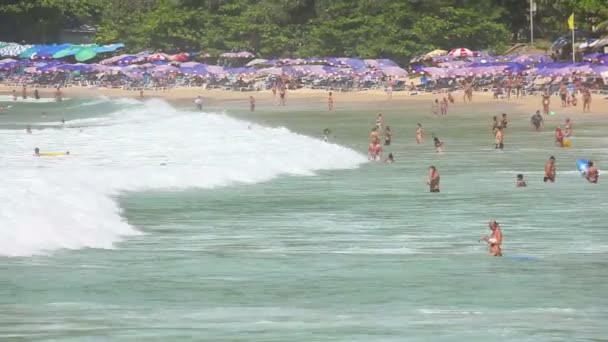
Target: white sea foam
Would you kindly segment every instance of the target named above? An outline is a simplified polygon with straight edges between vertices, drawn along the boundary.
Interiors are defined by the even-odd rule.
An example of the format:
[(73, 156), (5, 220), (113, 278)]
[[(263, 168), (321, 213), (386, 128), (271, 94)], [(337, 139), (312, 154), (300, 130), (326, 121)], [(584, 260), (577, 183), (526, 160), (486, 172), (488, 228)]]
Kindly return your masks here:
[[(124, 191), (139, 191), (150, 189), (210, 188), (238, 183), (254, 183), (266, 181), (283, 174), (296, 175), (313, 175), (315, 170), (354, 168), (365, 161), (364, 156), (349, 149), (293, 133), (284, 128), (249, 127), (249, 123), (233, 119), (223, 115), (178, 111), (163, 101), (154, 100), (141, 104), (130, 104), (127, 108), (102, 118), (86, 119), (69, 122), (65, 129), (48, 129), (29, 135), (20, 130), (0, 130), (2, 174), (0, 178), (0, 256), (28, 256), (58, 249), (111, 248), (124, 236), (139, 234), (136, 229), (128, 225), (120, 215), (120, 208), (112, 197)], [(32, 157), (35, 146), (44, 151), (71, 151), (68, 157)]]

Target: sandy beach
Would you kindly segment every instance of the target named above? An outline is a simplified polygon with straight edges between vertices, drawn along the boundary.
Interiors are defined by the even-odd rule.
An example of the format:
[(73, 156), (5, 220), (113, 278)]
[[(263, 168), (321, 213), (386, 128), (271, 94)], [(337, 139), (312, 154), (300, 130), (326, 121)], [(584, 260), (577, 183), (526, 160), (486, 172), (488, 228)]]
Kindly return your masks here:
[[(158, 98), (163, 99), (171, 103), (183, 105), (194, 100), (199, 95), (203, 98), (206, 105), (217, 107), (236, 108), (241, 107), (246, 110), (249, 105), (249, 96), (254, 96), (258, 110), (270, 107), (277, 106), (277, 101), (270, 91), (240, 92), (219, 90), (208, 90), (200, 88), (176, 88), (167, 90), (145, 90), (143, 99)], [(430, 109), (433, 99), (442, 99), (447, 93), (426, 93), (420, 92), (412, 96), (408, 91), (394, 92), (390, 100), (384, 91), (376, 90), (356, 92), (333, 92), (335, 104), (335, 110), (359, 108), (392, 109), (407, 107), (408, 105), (421, 106), (426, 102)], [(469, 106), (473, 108), (492, 110), (507, 111), (514, 109), (518, 112), (532, 113), (541, 108), (541, 98), (537, 96), (528, 96), (517, 99), (513, 97), (509, 102), (505, 99), (493, 100), (491, 92), (474, 92), (473, 103), (462, 103), (462, 91), (453, 92), (456, 102), (455, 106)], [(287, 92), (287, 110), (292, 106), (305, 106), (314, 110), (327, 111), (327, 99), (329, 91), (308, 89), (300, 89)], [(133, 91), (120, 89), (100, 88), (70, 87), (61, 89), (65, 98), (77, 97), (90, 98), (102, 97), (117, 98), (140, 98), (139, 91)], [(591, 112), (583, 113), (581, 103), (576, 107), (570, 107), (562, 108), (557, 96), (552, 97), (552, 109), (558, 116), (563, 113), (572, 114), (583, 114), (587, 116), (608, 116), (608, 99), (606, 95), (593, 94)], [(21, 89), (0, 84), (0, 94), (9, 96), (14, 89), (21, 95)], [(53, 97), (54, 88), (38, 88), (42, 98)], [(33, 89), (29, 88), (29, 96), (33, 94)]]

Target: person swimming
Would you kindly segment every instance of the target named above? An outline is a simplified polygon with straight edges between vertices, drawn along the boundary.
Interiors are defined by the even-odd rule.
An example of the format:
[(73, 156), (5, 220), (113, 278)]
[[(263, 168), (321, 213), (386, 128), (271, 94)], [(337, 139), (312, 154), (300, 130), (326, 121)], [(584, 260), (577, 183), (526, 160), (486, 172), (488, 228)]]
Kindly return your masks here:
[(40, 156), (40, 152), (39, 148), (35, 148), (34, 151), (34, 156), (40, 157), (38, 156)]
[(527, 185), (524, 179), (524, 178), (523, 174), (518, 174), (516, 180), (516, 187), (526, 187)]
[(439, 138), (433, 135), (433, 139), (435, 148), (437, 153), (439, 153), (443, 151), (444, 144), (443, 141), (439, 140)]
[(392, 153), (389, 153), (389, 154), (386, 160), (385, 159), (385, 163), (394, 163), (394, 157)]
[(585, 174), (585, 178), (591, 183), (597, 183), (599, 179), (599, 172), (597, 168), (594, 165), (593, 161), (588, 161), (588, 166), (587, 170)]

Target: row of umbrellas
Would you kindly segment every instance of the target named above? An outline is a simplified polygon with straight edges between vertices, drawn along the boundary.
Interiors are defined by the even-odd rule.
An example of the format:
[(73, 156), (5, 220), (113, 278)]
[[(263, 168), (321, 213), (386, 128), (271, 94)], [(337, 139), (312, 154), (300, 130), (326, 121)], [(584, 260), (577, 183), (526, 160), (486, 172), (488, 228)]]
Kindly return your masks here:
[(132, 78), (141, 78), (145, 74), (151, 75), (155, 77), (162, 77), (172, 74), (178, 74), (206, 76), (212, 75), (217, 76), (243, 75), (266, 76), (274, 75), (279, 76), (285, 74), (292, 76), (304, 76), (308, 75), (319, 76), (339, 76), (366, 75), (374, 77), (390, 76), (395, 77), (407, 76), (407, 71), (399, 67), (382, 65), (376, 68), (357, 69), (344, 66), (318, 65), (275, 66), (262, 68), (248, 67), (234, 68), (203, 64), (195, 62), (189, 62), (169, 64), (163, 60), (152, 63), (124, 65), (92, 64), (77, 63), (73, 64), (65, 64), (56, 60), (39, 62), (8, 59), (0, 60), (0, 70), (9, 70), (22, 69), (25, 73), (82, 72), (107, 73), (121, 72)]
[(98, 54), (112, 52), (125, 48), (123, 43), (106, 45), (88, 44), (62, 44), (40, 45), (23, 45), (15, 43), (6, 43), (0, 42), (0, 56), (5, 56), (14, 57), (22, 59), (42, 60), (57, 59), (73, 56), (77, 61), (82, 62), (95, 58)]
[(465, 66), (451, 68), (439, 67), (414, 67), (414, 71), (432, 76), (434, 78), (444, 78), (490, 76), (506, 74), (523, 74), (540, 76), (545, 77), (570, 76), (574, 74), (590, 76), (608, 77), (608, 65), (595, 64), (591, 63), (554, 63), (540, 63), (533, 66), (528, 66), (518, 63), (471, 63)]

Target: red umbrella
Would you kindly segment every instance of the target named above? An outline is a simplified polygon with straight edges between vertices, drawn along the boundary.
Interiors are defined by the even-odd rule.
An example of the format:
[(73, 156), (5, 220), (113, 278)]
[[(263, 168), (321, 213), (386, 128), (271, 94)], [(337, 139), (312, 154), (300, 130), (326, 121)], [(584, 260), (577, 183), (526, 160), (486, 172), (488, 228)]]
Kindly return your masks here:
[(458, 49), (454, 49), (449, 52), (448, 55), (455, 57), (473, 57), (475, 56), (474, 52), (466, 48), (456, 48)]
[(187, 53), (180, 53), (173, 56), (172, 55), (172, 60), (182, 63), (180, 62), (187, 62), (190, 58), (189, 54)]
[(150, 61), (162, 61), (167, 60), (167, 55), (162, 53), (155, 53), (151, 55), (146, 58)]

